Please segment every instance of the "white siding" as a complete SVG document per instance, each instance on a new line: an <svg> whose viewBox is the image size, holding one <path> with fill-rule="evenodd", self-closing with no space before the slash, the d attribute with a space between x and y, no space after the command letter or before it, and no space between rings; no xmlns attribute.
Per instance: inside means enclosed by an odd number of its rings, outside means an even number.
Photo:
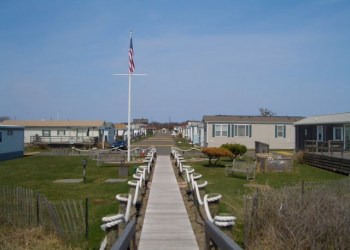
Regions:
<svg viewBox="0 0 350 250"><path fill-rule="evenodd" d="M61 136L64 137L74 137L72 138L81 137L86 137L88 128L76 128L58 127L54 128L50 127L45 127L35 128L27 127L25 128L24 137L24 142L27 143L31 143L30 138L36 135L42 136L43 135L42 131L45 130L49 130L51 134L51 137L58 137L57 133L60 131L64 130L66 134ZM89 137L99 137L99 132L98 128L94 128L94 129L90 128L89 133Z"/></svg>

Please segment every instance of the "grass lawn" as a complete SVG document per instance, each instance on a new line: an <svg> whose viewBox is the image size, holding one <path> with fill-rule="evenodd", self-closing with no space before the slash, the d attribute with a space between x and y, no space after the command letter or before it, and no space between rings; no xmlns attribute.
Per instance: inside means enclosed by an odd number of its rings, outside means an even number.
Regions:
<svg viewBox="0 0 350 250"><path fill-rule="evenodd" d="M208 184L206 188L206 193L219 193L223 195L223 197L220 202L220 211L230 213L237 217L236 225L233 232L234 239L238 244L243 245L244 210L244 195L253 193L257 187L266 188L278 188L286 185L290 185L299 183L303 180L307 182L336 180L349 177L342 175L315 168L307 165L295 165L292 172L286 173L257 173L256 180L247 181L245 175L239 176L225 176L225 165L232 161L223 159L216 165L209 165L207 161L187 163L195 168L196 172L203 175L202 180L207 180Z"/></svg>
<svg viewBox="0 0 350 250"><path fill-rule="evenodd" d="M4 185L25 187L31 189L44 195L51 201L57 201L69 199L76 200L83 200L89 197L89 248L98 248L104 236L104 232L100 228L101 222L101 218L106 215L118 212L118 203L114 196L119 193L127 193L129 189L127 182L119 183L104 183L105 180L111 178L118 178L118 167L115 165L106 165L102 167L97 167L96 162L92 160L88 160L87 167L87 183L54 183L53 180L64 179L82 179L83 170L81 161L85 157L76 156L28 156L23 158L14 160L0 162L0 185Z"/></svg>
<svg viewBox="0 0 350 250"><path fill-rule="evenodd" d="M88 160L87 169L87 183L70 184L54 183L53 181L59 179L77 179L82 178L82 162L83 156L43 156L36 155L14 160L0 162L0 185L20 186L28 188L47 196L50 201L57 201L69 199L82 200L89 197L89 248L98 248L100 243L104 236L104 232L100 228L102 216L118 212L118 203L114 196L119 193L127 193L129 189L127 182L119 183L104 183L105 180L111 178L118 178L118 166L106 165L102 167L97 167L95 161ZM234 239L238 244L243 245L244 207L243 202L245 195L254 192L257 186L277 188L287 185L299 183L304 179L305 182L335 180L349 177L314 168L306 165L295 165L292 172L288 173L258 173L255 180L251 181L247 181L245 176L225 176L225 164L232 162L227 159L223 159L216 165L209 165L207 160L188 164L195 168L197 172L203 175L202 179L210 182L206 188L206 193L219 193L223 195L220 205L221 212L228 212L238 217L236 226L234 229ZM129 176L134 167L130 167Z"/></svg>

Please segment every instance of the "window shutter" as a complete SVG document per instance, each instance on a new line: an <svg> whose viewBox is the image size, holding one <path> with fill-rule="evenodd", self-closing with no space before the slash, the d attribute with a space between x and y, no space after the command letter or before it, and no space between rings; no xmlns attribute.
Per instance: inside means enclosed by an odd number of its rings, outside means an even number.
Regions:
<svg viewBox="0 0 350 250"><path fill-rule="evenodd" d="M251 139L252 135L252 125L249 125L249 136Z"/></svg>
<svg viewBox="0 0 350 250"><path fill-rule="evenodd" d="M285 139L286 137L286 125L284 125L283 130L283 135Z"/></svg>
<svg viewBox="0 0 350 250"><path fill-rule="evenodd" d="M215 137L215 124L212 124L212 137Z"/></svg>
<svg viewBox="0 0 350 250"><path fill-rule="evenodd" d="M228 137L230 137L230 133L231 131L230 132L231 128L230 130L231 126L232 125L228 124Z"/></svg>
<svg viewBox="0 0 350 250"><path fill-rule="evenodd" d="M235 125L233 123L232 125L232 137L234 137L235 129Z"/></svg>
<svg viewBox="0 0 350 250"><path fill-rule="evenodd" d="M277 138L277 125L275 125L275 138Z"/></svg>

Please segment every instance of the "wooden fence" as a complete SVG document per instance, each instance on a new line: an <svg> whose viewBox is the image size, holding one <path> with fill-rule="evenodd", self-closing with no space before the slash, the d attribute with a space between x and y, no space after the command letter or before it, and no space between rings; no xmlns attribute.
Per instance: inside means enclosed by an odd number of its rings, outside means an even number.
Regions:
<svg viewBox="0 0 350 250"><path fill-rule="evenodd" d="M9 224L16 227L34 227L41 226L47 230L53 231L70 242L80 242L88 236L88 222L87 218L88 206L88 200L80 201L69 200L57 202L50 202L45 196L33 192L32 190L20 187L0 186L0 221L3 224Z"/></svg>
<svg viewBox="0 0 350 250"><path fill-rule="evenodd" d="M324 155L312 153L304 153L304 162L309 165L324 169L335 172L347 175L350 175L350 159L346 158L342 158Z"/></svg>
<svg viewBox="0 0 350 250"><path fill-rule="evenodd" d="M122 152L123 153L116 152L118 153L110 152L101 152L96 155L96 161L97 166L100 166L104 164L105 163L119 163L123 161L126 161L126 153Z"/></svg>

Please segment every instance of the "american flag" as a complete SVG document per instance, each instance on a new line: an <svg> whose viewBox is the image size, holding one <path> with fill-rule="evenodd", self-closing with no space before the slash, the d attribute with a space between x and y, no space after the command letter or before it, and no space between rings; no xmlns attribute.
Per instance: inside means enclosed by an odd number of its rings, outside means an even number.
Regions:
<svg viewBox="0 0 350 250"><path fill-rule="evenodd" d="M133 59L133 54L134 54L133 50L133 46L132 37L130 39L129 57L129 73L132 74L135 70L135 65Z"/></svg>

